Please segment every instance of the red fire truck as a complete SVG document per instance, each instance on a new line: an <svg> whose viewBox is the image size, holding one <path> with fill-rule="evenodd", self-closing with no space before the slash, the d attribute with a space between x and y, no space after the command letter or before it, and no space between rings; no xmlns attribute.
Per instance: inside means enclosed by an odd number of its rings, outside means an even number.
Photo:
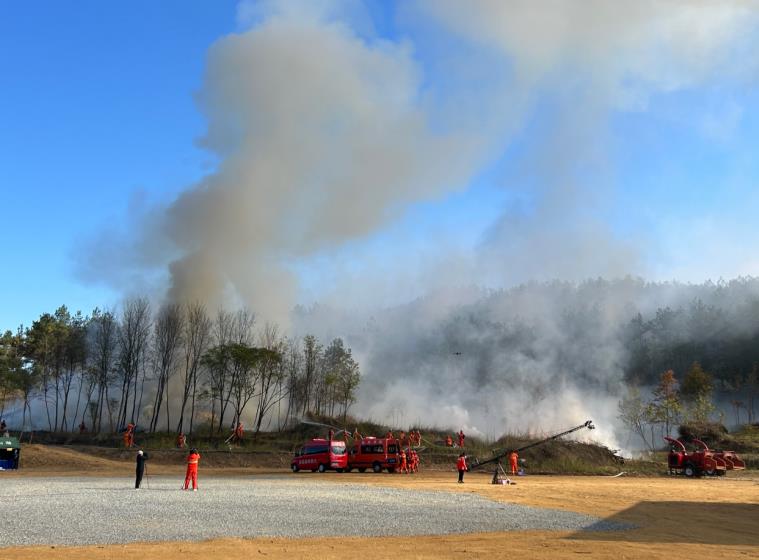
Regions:
<svg viewBox="0 0 759 560"><path fill-rule="evenodd" d="M348 465L348 456L345 442L331 439L318 438L310 440L297 451L291 462L291 468L294 473L300 470L307 470L323 472L327 470L334 470L340 473L347 469Z"/></svg>
<svg viewBox="0 0 759 560"><path fill-rule="evenodd" d="M400 444L397 439L389 438L365 437L354 443L354 446L349 450L347 471L349 472L354 468L363 473L370 467L375 473L379 473L383 470L393 473L399 465Z"/></svg>

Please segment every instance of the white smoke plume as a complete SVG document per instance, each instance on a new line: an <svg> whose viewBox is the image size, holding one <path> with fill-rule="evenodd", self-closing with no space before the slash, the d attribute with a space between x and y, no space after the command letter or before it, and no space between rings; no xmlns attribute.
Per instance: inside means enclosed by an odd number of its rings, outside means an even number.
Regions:
<svg viewBox="0 0 759 560"><path fill-rule="evenodd" d="M173 300L201 300L210 306L246 304L264 318L287 325L299 293L298 266L374 234L400 219L412 204L439 200L467 185L508 151L528 122L544 120L537 142L507 171L499 172L498 183L527 202L524 208L508 206L473 253L451 253L446 245L419 258L398 248L398 263L414 262L410 270L366 268L360 275L345 274L315 299L370 307L374 288L401 279L397 302L432 291L422 303L385 312L406 328L428 313L443 315L460 304L460 291L445 292L450 284L508 286L533 279L571 279L645 272L643 249L637 239L620 239L604 220L608 201L614 194L614 166L605 150L610 114L621 111L645 111L651 97L718 81L741 84L756 77L757 2L649 1L622 3L602 0L541 2L484 0L468 2L437 0L403 4L397 11L398 38L383 38L371 28L369 10L344 2L244 2L239 14L250 29L220 39L210 50L198 104L209 125L201 144L218 158L217 169L165 207L149 209L136 225L142 236L116 241L122 263L111 262L110 240L97 243L86 269L169 270L168 295ZM366 381L361 400L372 415L389 414L396 404L412 397L419 417L451 418L484 434L493 425L528 426L533 417L584 420L584 404L596 400L610 423L614 414L610 398L618 374L619 349L602 338L592 343L604 349L591 371L595 385L560 375L561 397L527 409L517 403L534 402L547 371L558 376L552 354L564 347L557 306L551 304L543 317L532 307L529 315L544 339L534 359L494 352L488 368L514 374L501 386L468 358L431 362L424 348L409 347L415 367L378 396L383 374L368 346L364 349ZM458 376L489 384L487 408L460 394L448 382ZM339 258L326 264L338 270L351 268ZM488 410L490 425L472 412ZM433 324L419 320L420 331ZM380 328L383 338L393 330Z"/></svg>

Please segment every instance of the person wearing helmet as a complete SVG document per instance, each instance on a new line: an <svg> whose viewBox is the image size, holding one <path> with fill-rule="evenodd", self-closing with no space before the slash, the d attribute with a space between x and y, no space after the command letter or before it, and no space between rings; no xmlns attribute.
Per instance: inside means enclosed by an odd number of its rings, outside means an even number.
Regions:
<svg viewBox="0 0 759 560"><path fill-rule="evenodd" d="M192 481L193 491L197 491L197 473L199 460L201 456L195 448L192 448L187 458L187 467L184 485L184 490L188 490L189 488L190 481Z"/></svg>
<svg viewBox="0 0 759 560"><path fill-rule="evenodd" d="M136 474L135 489L140 489L142 480L145 469L145 461L149 459L148 454L143 452L143 450L138 450L136 458Z"/></svg>

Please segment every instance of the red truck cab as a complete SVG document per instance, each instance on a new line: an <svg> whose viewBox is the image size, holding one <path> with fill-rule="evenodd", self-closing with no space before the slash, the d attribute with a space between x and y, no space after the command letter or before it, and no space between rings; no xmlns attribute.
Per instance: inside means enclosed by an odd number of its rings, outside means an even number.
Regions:
<svg viewBox="0 0 759 560"><path fill-rule="evenodd" d="M399 466L400 443L395 438L385 438L365 437L355 442L348 455L348 472L353 469L357 469L360 472L365 472L369 467L376 473L386 470L392 474Z"/></svg>
<svg viewBox="0 0 759 560"><path fill-rule="evenodd" d="M347 469L348 463L348 455L346 451L346 445L344 441L332 440L317 438L309 441L302 446L295 454L291 462L291 469L294 473L300 470L307 470L323 472L327 470L334 470L340 473Z"/></svg>

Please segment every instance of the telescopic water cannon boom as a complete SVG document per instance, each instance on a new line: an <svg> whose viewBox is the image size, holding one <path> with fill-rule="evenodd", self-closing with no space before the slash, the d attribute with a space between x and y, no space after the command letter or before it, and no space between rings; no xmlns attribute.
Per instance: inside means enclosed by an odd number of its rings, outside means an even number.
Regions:
<svg viewBox="0 0 759 560"><path fill-rule="evenodd" d="M591 430L596 429L591 419L581 424L570 429L546 438L512 450L505 450L499 453L495 453L493 457L481 461L475 458L469 466L469 470L475 469L488 464L495 464L494 483L497 481L499 473L502 471L501 460L508 456L511 452L515 452L519 453L526 450L548 442L585 428Z"/></svg>

